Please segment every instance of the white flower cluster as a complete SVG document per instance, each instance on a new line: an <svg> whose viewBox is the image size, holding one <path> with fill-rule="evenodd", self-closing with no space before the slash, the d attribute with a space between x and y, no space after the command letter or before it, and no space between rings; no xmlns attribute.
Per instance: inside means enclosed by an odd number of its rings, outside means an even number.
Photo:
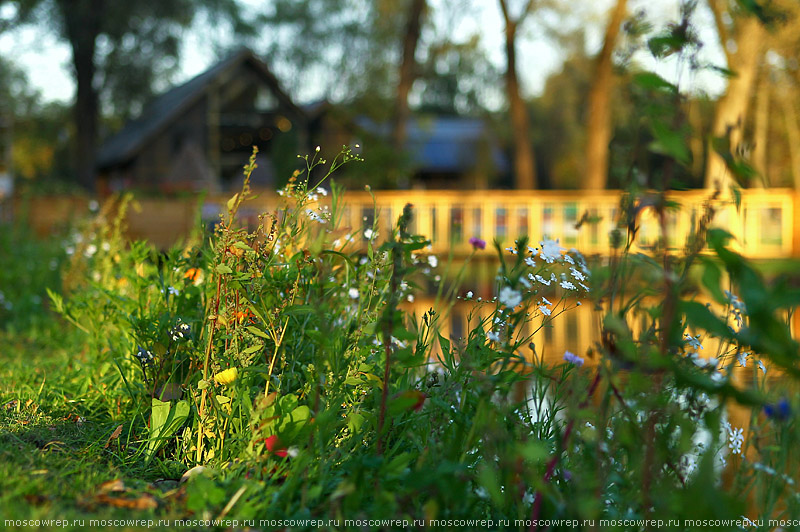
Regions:
<svg viewBox="0 0 800 532"><path fill-rule="evenodd" d="M734 428L728 421L723 425L727 432L728 438L728 446L734 456L735 454L742 455L742 447L744 440L743 428Z"/></svg>
<svg viewBox="0 0 800 532"><path fill-rule="evenodd" d="M309 219L318 223L323 224L327 223L330 217L330 214L327 206L323 206L317 211L310 209L306 209L305 212Z"/></svg>

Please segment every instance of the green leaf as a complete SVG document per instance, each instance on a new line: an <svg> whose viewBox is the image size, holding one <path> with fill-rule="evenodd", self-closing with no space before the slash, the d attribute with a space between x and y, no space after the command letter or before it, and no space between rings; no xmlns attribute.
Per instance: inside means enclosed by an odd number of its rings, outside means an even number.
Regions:
<svg viewBox="0 0 800 532"><path fill-rule="evenodd" d="M243 354L249 354L254 353L262 349L264 345L254 345L247 348L242 351Z"/></svg>
<svg viewBox="0 0 800 532"><path fill-rule="evenodd" d="M220 264L214 269L218 272L216 273L225 274L230 274L234 272L231 268L224 264Z"/></svg>
<svg viewBox="0 0 800 532"><path fill-rule="evenodd" d="M701 280L704 286L709 290L716 301L720 303L724 303L726 299L720 285L722 274L721 270L717 264L708 258L703 258L703 271Z"/></svg>
<svg viewBox="0 0 800 532"><path fill-rule="evenodd" d="M447 339L440 333L438 333L438 338L441 349L443 354L447 354L450 353L451 347L451 342Z"/></svg>
<svg viewBox="0 0 800 532"><path fill-rule="evenodd" d="M149 437L145 457L146 463L148 463L163 445L167 439L174 435L189 417L190 409L190 405L185 399L174 404L170 402L163 402L153 397L152 402Z"/></svg>
<svg viewBox="0 0 800 532"><path fill-rule="evenodd" d="M254 335L264 339L270 339L270 337L263 331L255 327L251 326L247 326L246 329L249 332Z"/></svg>
<svg viewBox="0 0 800 532"><path fill-rule="evenodd" d="M645 89L664 90L671 93L678 93L678 89L677 86L669 82L654 72L644 72L646 73L641 73L634 76L634 83Z"/></svg>
<svg viewBox="0 0 800 532"><path fill-rule="evenodd" d="M230 213L234 208L237 201L239 197L239 193L235 193L227 202L226 207L227 205L227 209Z"/></svg>
<svg viewBox="0 0 800 532"><path fill-rule="evenodd" d="M725 322L711 312L707 306L695 301L681 301L679 304L679 309L686 317L687 322L692 326L702 329L712 334L722 338L732 338L734 334Z"/></svg>

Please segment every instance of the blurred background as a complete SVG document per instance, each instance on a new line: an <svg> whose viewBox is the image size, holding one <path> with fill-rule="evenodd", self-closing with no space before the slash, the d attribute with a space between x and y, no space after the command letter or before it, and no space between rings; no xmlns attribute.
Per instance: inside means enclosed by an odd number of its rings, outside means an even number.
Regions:
<svg viewBox="0 0 800 532"><path fill-rule="evenodd" d="M798 120L798 3L794 1L746 2L742 0L569 1L553 0L173 0L114 2L99 0L0 0L0 196L27 189L48 193L79 191L103 195L123 189L154 193L235 189L253 144L260 148L257 185L273 188L283 185L298 164L296 154L311 153L318 144L329 157L344 144L359 144L367 162L348 168L338 179L353 188L446 189L617 189L634 177L644 186L660 184L664 155L644 148L655 139L647 123L654 100L635 80L646 71L678 86L689 151L667 185L673 188L702 188L723 174L707 139L724 135L756 170L742 185L797 188L800 178L800 124ZM676 38L691 43L680 54L668 53Z"/></svg>

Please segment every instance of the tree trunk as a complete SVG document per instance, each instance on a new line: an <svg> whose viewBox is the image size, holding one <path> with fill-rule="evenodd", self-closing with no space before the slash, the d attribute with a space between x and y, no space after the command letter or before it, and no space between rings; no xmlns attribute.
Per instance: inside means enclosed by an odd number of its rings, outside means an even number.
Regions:
<svg viewBox="0 0 800 532"><path fill-rule="evenodd" d="M785 123L790 155L793 184L795 191L800 191L800 124L798 124L798 120L796 108L792 99L787 93L784 93L781 102L783 106Z"/></svg>
<svg viewBox="0 0 800 532"><path fill-rule="evenodd" d="M71 44L76 85L76 99L73 111L76 131L75 148L75 164L78 182L85 189L94 192L96 184L95 168L99 113L98 92L94 84L96 69L95 57L96 47L96 40L99 34L102 17L103 0L59 0L58 4L61 9L67 36Z"/></svg>
<svg viewBox="0 0 800 532"><path fill-rule="evenodd" d="M396 96L395 109L392 132L392 143L396 150L401 150L405 144L407 133L407 124L409 113L408 97L417 75L416 51L420 36L422 20L426 5L426 0L411 0L403 43L403 53L399 73L399 79Z"/></svg>
<svg viewBox="0 0 800 532"><path fill-rule="evenodd" d="M515 46L517 23L507 19L505 28L507 65L505 77L510 116L515 150L514 157L515 187L520 190L528 190L536 188L536 170L534 156L531 144L530 127L530 122L527 109L521 96L516 65L516 50Z"/></svg>
<svg viewBox="0 0 800 532"><path fill-rule="evenodd" d="M770 187L770 181L768 171L768 157L769 117L770 91L768 80L768 69L762 69L759 79L756 95L753 164L754 168L760 173L760 177L754 179L752 184L757 187Z"/></svg>
<svg viewBox="0 0 800 532"><path fill-rule="evenodd" d="M711 133L712 137L728 137L731 154L735 152L737 147L742 141L747 109L753 89L761 55L765 31L756 17L751 16L737 20L740 27L735 40L737 48L736 53L728 53L728 68L737 74L728 80L727 90L717 103L715 116ZM727 189L730 181L729 172L722 157L713 150L709 149L705 173L705 187L713 190L718 184L723 191ZM723 38L722 43L725 47L728 40Z"/></svg>
<svg viewBox="0 0 800 532"><path fill-rule="evenodd" d="M590 190L598 190L605 189L607 185L609 160L609 145L612 134L612 121L610 103L613 86L612 55L621 26L626 13L627 0L617 0L616 6L611 14L605 35L603 46L596 59L594 75L588 98L588 111L586 157L586 177L582 188Z"/></svg>

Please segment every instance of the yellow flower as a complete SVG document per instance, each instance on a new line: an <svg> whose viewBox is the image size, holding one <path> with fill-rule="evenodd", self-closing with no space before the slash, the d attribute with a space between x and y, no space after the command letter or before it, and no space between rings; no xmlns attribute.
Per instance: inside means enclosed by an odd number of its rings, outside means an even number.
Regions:
<svg viewBox="0 0 800 532"><path fill-rule="evenodd" d="M235 367L233 367L220 372L214 375L214 379L218 384L223 385L227 385L233 383L237 379L238 375L238 369Z"/></svg>

